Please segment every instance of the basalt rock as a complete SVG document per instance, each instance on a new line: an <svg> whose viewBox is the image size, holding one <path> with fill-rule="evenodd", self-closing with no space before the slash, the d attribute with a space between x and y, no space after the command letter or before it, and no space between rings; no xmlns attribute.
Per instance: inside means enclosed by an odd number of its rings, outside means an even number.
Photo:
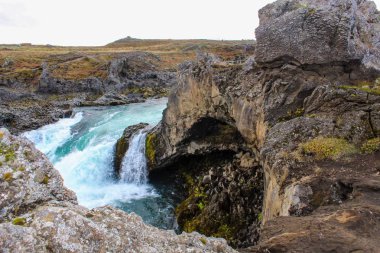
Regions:
<svg viewBox="0 0 380 253"><path fill-rule="evenodd" d="M78 205L75 194L64 187L62 178L45 156L40 152L26 139L10 135L3 127L0 131L0 197L1 201L0 226L0 247L2 252L139 252L143 253L164 252L236 252L227 245L225 239L208 238L197 233L183 233L179 236L173 231L162 230L145 224L140 217L133 213L129 214L116 208L107 206L90 210Z"/></svg>
<svg viewBox="0 0 380 253"><path fill-rule="evenodd" d="M112 61L110 64L108 72L108 87L115 87L111 90L123 90L129 88L149 87L152 88L156 87L169 89L176 84L176 75L172 72L159 70L159 66L160 58L154 54L141 52L132 52L134 53L129 53L124 56Z"/></svg>
<svg viewBox="0 0 380 253"><path fill-rule="evenodd" d="M91 77L81 80L67 80L53 77L50 72L51 67L46 64L42 65L43 70L38 85L37 91L41 93L53 93L58 94L80 92L91 92L96 94L100 94L112 92L122 92L129 90L138 89L142 87L159 88L165 88L168 90L176 84L175 74L168 71L159 71L158 66L160 61L159 57L153 54L141 52L132 52L120 56L109 63L107 78L102 79Z"/></svg>
<svg viewBox="0 0 380 253"><path fill-rule="evenodd" d="M185 158L208 156L215 152L233 151L233 158L227 163L234 164L232 171L237 178L242 176L256 185L264 184L263 192L257 189L248 194L253 200L250 205L262 205L262 211L254 210L250 230L226 238L236 246L259 244L253 251L301 251L302 247L314 252L353 250L356 246L363 251L374 252L378 243L374 237L368 237L369 242L365 245L363 233L379 235L378 230L369 228L370 221L356 211L366 209L368 201L372 203L369 209L376 218L378 214L378 192L371 190L365 194L356 185L366 184L365 180L377 182L379 167L378 152L368 156L362 154L362 147L369 141L378 138L379 120L379 64L378 29L380 24L379 13L372 2L344 0L340 1L284 1L280 0L260 11L260 27L256 30L258 42L255 59L251 59L244 64L229 66L206 56L195 62L183 63L178 74L178 87L171 93L162 123L150 132L153 141L147 143L151 151L150 173L175 167ZM206 202L200 211L190 204L186 210L186 201L198 192L193 187L182 204L181 213L188 214L182 225L195 219L198 223L193 229L201 230L203 225L217 216L239 216L239 211L233 208L233 193L222 197L216 192L211 192L206 199L219 199L216 204L231 203L225 208L217 208L217 214L207 211L213 208ZM229 172L220 177L209 178L213 166L205 163L202 169L189 163L188 169L202 182L209 182L232 189L237 184L229 184ZM346 209L348 213L354 212L352 221L367 225L359 228L348 219L340 225L330 218L344 214ZM253 173L246 175L244 171L256 172L258 167L263 170L262 178ZM306 223L298 231L291 224L292 220L297 224ZM276 232L276 224L286 221L281 230ZM317 216L321 221L319 229L314 221L307 226ZM241 205L242 213L249 213L248 206ZM221 126L228 126L229 132L220 131ZM230 192L238 191L243 188L243 183ZM257 239L261 228L263 232L261 240ZM312 233L310 237L303 237L303 233ZM317 237L318 231L322 233L323 237ZM347 236L351 238L349 247ZM250 155L237 155L242 152Z"/></svg>
<svg viewBox="0 0 380 253"><path fill-rule="evenodd" d="M121 169L122 161L128 149L129 145L129 141L132 136L138 131L145 128L149 124L145 123L141 123L139 124L127 127L124 131L122 135L118 140L116 143L115 150L114 164L115 174L119 176Z"/></svg>
<svg viewBox="0 0 380 253"><path fill-rule="evenodd" d="M370 1L346 0L321 0L317 1L311 0L282 0L268 5L259 11L260 25L256 31L257 45L255 59L262 64L286 58L299 64L322 64L334 62L346 62L359 61L367 68L372 68L379 71L380 59L380 46L378 42L380 38L380 13L377 9L375 3Z"/></svg>

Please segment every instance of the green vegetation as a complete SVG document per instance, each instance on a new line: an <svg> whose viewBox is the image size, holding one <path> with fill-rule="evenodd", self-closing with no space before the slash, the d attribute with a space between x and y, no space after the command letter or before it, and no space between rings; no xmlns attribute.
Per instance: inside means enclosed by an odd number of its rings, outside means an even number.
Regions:
<svg viewBox="0 0 380 253"><path fill-rule="evenodd" d="M305 154L310 154L314 156L318 160L329 159L333 159L335 160L340 158L343 156L356 153L357 151L354 145L350 144L346 140L338 138L318 137L314 139L300 145L301 152Z"/></svg>
<svg viewBox="0 0 380 253"><path fill-rule="evenodd" d="M205 245L207 244L207 239L202 237L203 238L198 239Z"/></svg>
<svg viewBox="0 0 380 253"><path fill-rule="evenodd" d="M184 172L182 174L189 192L189 197L178 205L175 211L179 222L185 232L191 233L189 232L197 231L208 236L219 237L224 238L230 242L233 241L236 230L232 225L229 217L208 217L209 213L207 211L207 206L209 202L209 196L205 193L205 188L201 186L201 179L190 175L189 173Z"/></svg>
<svg viewBox="0 0 380 253"><path fill-rule="evenodd" d="M376 138L370 139L368 140L362 145L361 150L364 153L369 154L380 150L380 137L378 137Z"/></svg>
<svg viewBox="0 0 380 253"><path fill-rule="evenodd" d="M148 159L148 163L151 167L152 166L155 164L155 160L156 154L155 148L157 140L157 138L156 134L152 133L151 133L147 135L146 142L146 155Z"/></svg>
<svg viewBox="0 0 380 253"><path fill-rule="evenodd" d="M234 235L233 230L231 227L226 224L224 224L220 226L219 227L217 231L217 232L212 235L214 237L220 237L226 239L227 241L231 241L232 240Z"/></svg>
<svg viewBox="0 0 380 253"><path fill-rule="evenodd" d="M8 182L12 180L13 176L13 173L9 172L7 172L3 174L3 180Z"/></svg>
<svg viewBox="0 0 380 253"><path fill-rule="evenodd" d="M16 157L15 151L16 147L15 145L8 146L4 144L0 143L0 156L4 156L5 160L5 162L12 162Z"/></svg>
<svg viewBox="0 0 380 253"><path fill-rule="evenodd" d="M203 202L199 202L197 205L200 211L201 211L205 208L205 204Z"/></svg>
<svg viewBox="0 0 380 253"><path fill-rule="evenodd" d="M46 185L46 183L47 185L49 181L49 177L46 175L45 175L41 182L41 183Z"/></svg>
<svg viewBox="0 0 380 253"><path fill-rule="evenodd" d="M296 6L297 9L304 9L308 12L306 12L306 17L308 17L316 13L318 11L314 8L310 8L308 4L306 3L298 3Z"/></svg>
<svg viewBox="0 0 380 253"><path fill-rule="evenodd" d="M260 222L262 222L263 218L263 214L260 212L258 215L257 220Z"/></svg>
<svg viewBox="0 0 380 253"><path fill-rule="evenodd" d="M380 78L379 78L373 82L369 81L361 81L359 82L355 85L351 85L339 86L339 88L343 89L348 90L352 89L361 91L374 95L380 95Z"/></svg>
<svg viewBox="0 0 380 253"><path fill-rule="evenodd" d="M22 217L16 217L18 218L14 218L12 222L13 226L14 225L24 226L26 223L26 219Z"/></svg>
<svg viewBox="0 0 380 253"><path fill-rule="evenodd" d="M290 120L294 118L297 118L303 116L305 110L303 109L305 108L298 108L294 110L289 110L287 113L287 115L280 118L279 121L281 122Z"/></svg>
<svg viewBox="0 0 380 253"><path fill-rule="evenodd" d="M4 134L1 130L0 132L0 139L2 139L4 135Z"/></svg>

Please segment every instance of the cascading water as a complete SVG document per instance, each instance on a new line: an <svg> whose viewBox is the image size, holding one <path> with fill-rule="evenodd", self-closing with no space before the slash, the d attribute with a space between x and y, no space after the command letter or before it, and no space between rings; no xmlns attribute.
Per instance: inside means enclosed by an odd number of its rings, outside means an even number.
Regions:
<svg viewBox="0 0 380 253"><path fill-rule="evenodd" d="M146 133L144 133L142 129L138 133L133 136L129 144L129 147L122 161L121 170L121 182L132 183L139 185L147 183L147 163L145 155L145 145Z"/></svg>
<svg viewBox="0 0 380 253"><path fill-rule="evenodd" d="M146 134L142 131L132 137L128 150L122 162L122 169L121 180L116 180L114 175L113 160L115 143L126 127L143 122L148 123L152 126L158 123L162 116L162 112L166 106L167 99L157 99L138 104L132 104L124 106L80 108L76 109L74 117L67 119L63 119L53 124L22 134L34 143L38 149L45 153L62 175L65 185L77 193L79 204L92 208L110 204L129 212L136 212L147 222L162 228L172 228L174 222L172 194L171 189L167 189L163 186L155 187L147 183L147 170L144 152Z"/></svg>

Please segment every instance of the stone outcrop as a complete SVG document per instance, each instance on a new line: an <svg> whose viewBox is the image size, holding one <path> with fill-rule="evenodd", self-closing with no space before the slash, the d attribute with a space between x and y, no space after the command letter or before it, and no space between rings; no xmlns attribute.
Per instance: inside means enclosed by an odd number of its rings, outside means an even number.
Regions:
<svg viewBox="0 0 380 253"><path fill-rule="evenodd" d="M379 71L379 56L380 46L378 42L380 38L380 25L378 19L380 14L376 8L375 3L370 1L323 0L319 1L310 0L294 1L282 0L268 5L259 11L260 25L256 32L257 43L256 60L261 63L267 63L286 58L300 64L322 64L336 62L360 62L367 68L373 68Z"/></svg>
<svg viewBox="0 0 380 253"><path fill-rule="evenodd" d="M10 135L3 127L0 131L0 200L1 205L0 222L0 247L2 252L143 252L236 252L226 244L225 239L208 238L197 233L176 235L173 231L165 231L145 224L140 217L133 213L129 214L123 211L107 206L90 210L78 205L75 194L64 187L62 178L43 154L37 150L28 140Z"/></svg>
<svg viewBox="0 0 380 253"><path fill-rule="evenodd" d="M255 58L242 65L228 66L207 55L196 62L182 64L178 76L178 86L171 94L161 124L151 131L147 147L154 151L148 156L151 173L177 167L186 161L194 182L187 183L189 192L177 216L184 218L179 224L188 231L203 229L203 225L212 223L214 217L222 216L227 217L222 225L218 219L213 225L216 229L205 234L217 234L224 228L235 232L228 242L237 246L259 243L252 251L298 251L302 246L296 244L303 240L303 247L311 252L340 251L355 248L374 253L379 244L374 237L368 237L368 244L364 243L363 233L379 234L377 230L371 230L370 220L359 214L362 209L369 210L375 217L379 216L377 187L379 166L379 133L380 75L378 37L379 13L373 3L368 1L280 1L264 7L260 12L260 26L257 30L257 45ZM248 219L253 227L234 227L238 222L230 217L239 217L240 213L249 213L249 206L241 204L235 209L233 204L251 196L250 206L261 205L263 210L255 209ZM218 152L233 152L226 162L229 166L208 163L207 158ZM265 182L263 191L252 188L247 197L241 194L233 196L231 189L242 189L250 180L255 186ZM216 192L205 192L206 197L202 197L204 187L202 183L210 181L220 187ZM365 155L364 147L369 143L375 143L372 155ZM192 166L188 159L205 159L203 166ZM246 178L240 185L230 178L231 172L237 178ZM210 178L215 172L215 165L223 175ZM276 232L276 225L285 222L280 232ZM334 231L318 238L318 231L324 233L329 230ZM304 224L297 230L292 224L299 224ZM348 215L353 219L334 218ZM356 228L354 222L366 225ZM257 242L261 227L263 231L261 238ZM225 126L228 131L223 133L221 126ZM317 223L323 227L317 229ZM199 205L195 212L194 205Z"/></svg>
<svg viewBox="0 0 380 253"><path fill-rule="evenodd" d="M148 126L148 124L146 123L138 123L140 124L130 126L125 129L122 135L118 140L116 143L115 148L114 167L116 175L119 175L121 170L122 161L129 147L129 141L132 136L138 131Z"/></svg>
<svg viewBox="0 0 380 253"><path fill-rule="evenodd" d="M104 80L102 79L90 77L86 79L75 81L61 79L53 77L52 78L50 68L46 63L42 67L42 72L37 89L38 92L43 93L55 93L60 94L64 93L87 92L91 92L100 94L110 92L121 92L127 89L137 89L142 87L146 87L164 89L170 89L175 83L175 74L171 72L159 70L160 57L150 53L138 52L131 52L120 56L109 63L108 74Z"/></svg>
<svg viewBox="0 0 380 253"><path fill-rule="evenodd" d="M12 220L18 216L28 212L40 205L58 202L65 202L73 204L77 203L76 197L74 193L63 186L63 180L57 171L53 167L46 157L40 152L35 149L33 144L27 140L10 135L6 129L0 129L0 165L1 181L0 185L1 195L0 207L1 211L0 216L0 222Z"/></svg>

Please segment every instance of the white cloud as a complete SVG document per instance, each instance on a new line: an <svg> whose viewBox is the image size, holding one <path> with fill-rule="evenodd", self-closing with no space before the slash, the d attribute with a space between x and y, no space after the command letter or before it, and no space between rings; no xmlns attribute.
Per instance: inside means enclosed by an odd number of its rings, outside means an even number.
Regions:
<svg viewBox="0 0 380 253"><path fill-rule="evenodd" d="M25 14L26 9L25 9L24 5L20 2L0 0L0 27L9 26L14 27L31 26L34 22L34 21L32 17Z"/></svg>
<svg viewBox="0 0 380 253"><path fill-rule="evenodd" d="M205 38L210 39L250 39L254 37L254 31L258 24L257 11L273 0L262 0L258 1L252 0L179 0L0 0L0 43L13 43L30 42L36 44L78 45L104 45L114 40L129 36L140 38L157 38L162 39L166 38L179 39ZM379 7L380 0L376 0Z"/></svg>

